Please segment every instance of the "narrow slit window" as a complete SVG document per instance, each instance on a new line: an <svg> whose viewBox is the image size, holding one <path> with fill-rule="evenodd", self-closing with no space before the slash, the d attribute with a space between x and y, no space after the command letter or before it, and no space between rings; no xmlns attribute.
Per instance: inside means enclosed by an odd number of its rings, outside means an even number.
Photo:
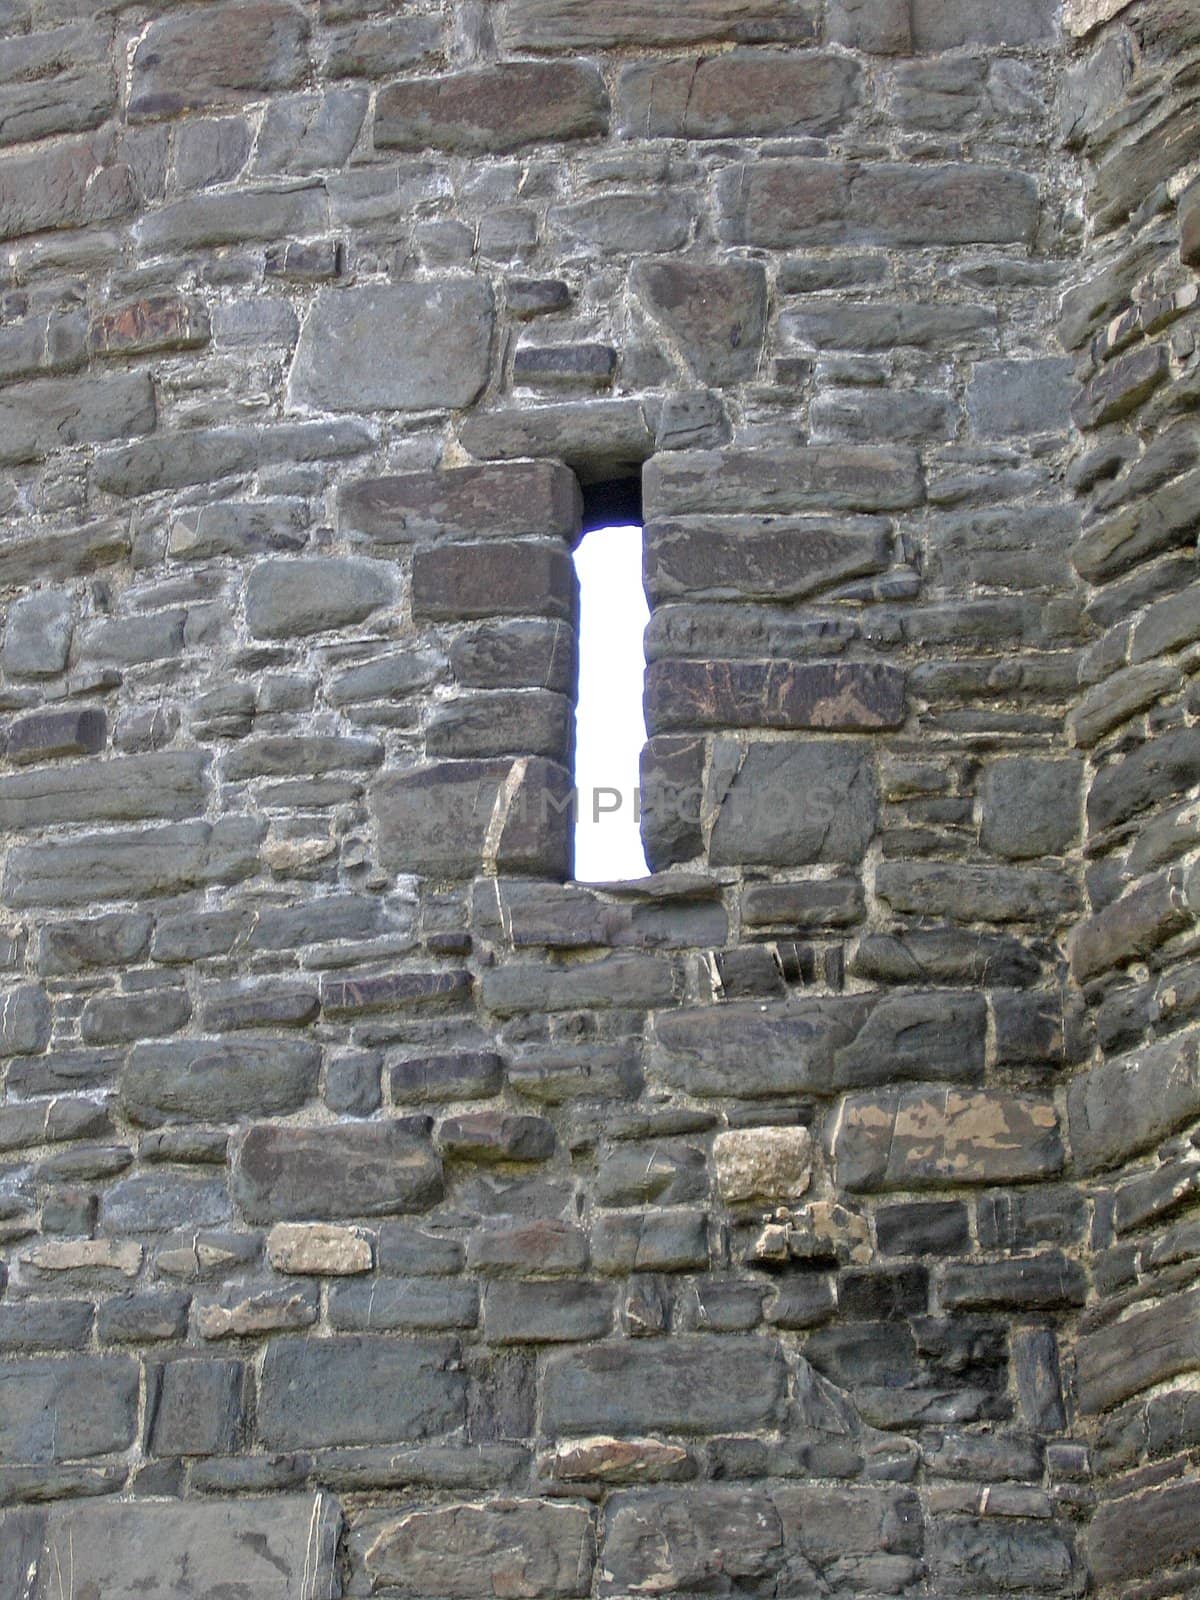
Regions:
<svg viewBox="0 0 1200 1600"><path fill-rule="evenodd" d="M575 734L575 880L590 883L639 878L648 873L639 827L639 761L646 735L643 704L645 669L644 632L649 616L642 578L642 530L639 525L599 526L586 533L575 554L580 609L579 670Z"/></svg>

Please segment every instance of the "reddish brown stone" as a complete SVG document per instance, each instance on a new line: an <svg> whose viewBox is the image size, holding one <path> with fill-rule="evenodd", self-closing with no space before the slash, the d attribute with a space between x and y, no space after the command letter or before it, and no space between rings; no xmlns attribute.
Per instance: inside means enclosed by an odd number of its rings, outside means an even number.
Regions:
<svg viewBox="0 0 1200 1600"><path fill-rule="evenodd" d="M817 728L839 730L896 727L905 721L905 674L892 666L870 663L705 662L667 661L654 663L647 672L646 695L647 726L654 732L713 727Z"/></svg>
<svg viewBox="0 0 1200 1600"><path fill-rule="evenodd" d="M387 545L443 537L477 538L537 534L573 537L578 531L581 512L580 491L575 477L566 467L550 462L507 462L359 480L346 485L338 494L341 529L365 535Z"/></svg>
<svg viewBox="0 0 1200 1600"><path fill-rule="evenodd" d="M417 548L413 564L413 616L424 619L450 620L507 615L542 616L567 619L574 613L575 578L569 555L563 547L539 542L500 542Z"/></svg>
<svg viewBox="0 0 1200 1600"><path fill-rule="evenodd" d="M156 295L132 302L95 316L88 328L88 349L93 356L138 354L163 350L191 348L207 344L212 334L207 310L197 302L170 295Z"/></svg>

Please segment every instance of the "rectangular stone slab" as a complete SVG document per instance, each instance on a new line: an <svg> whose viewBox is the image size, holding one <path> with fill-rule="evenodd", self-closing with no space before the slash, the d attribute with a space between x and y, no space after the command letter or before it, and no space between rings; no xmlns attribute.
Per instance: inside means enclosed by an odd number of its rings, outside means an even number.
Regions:
<svg viewBox="0 0 1200 1600"><path fill-rule="evenodd" d="M267 1600L335 1600L342 1592L335 1558L341 1525L341 1509L329 1496L320 1493L233 1502L216 1501L58 1504L42 1512L12 1511L0 1515L0 1548L22 1542L22 1558L36 1563L32 1586L10 1591L25 1600L62 1600L62 1596L136 1596L143 1600ZM0 1592L8 1600L4 1559L0 1555ZM40 1542L36 1535L36 1521L43 1523Z"/></svg>

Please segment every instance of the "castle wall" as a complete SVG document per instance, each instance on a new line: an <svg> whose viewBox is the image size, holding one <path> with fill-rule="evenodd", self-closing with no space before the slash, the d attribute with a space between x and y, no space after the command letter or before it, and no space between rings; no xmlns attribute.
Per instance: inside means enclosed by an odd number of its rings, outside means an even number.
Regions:
<svg viewBox="0 0 1200 1600"><path fill-rule="evenodd" d="M1192 1552L1188 1390L1200 1361L1190 1239L1197 1068L1188 1010L1194 914L1195 357L1194 24L1184 6L961 0L419 0L216 0L192 6L0 0L0 584L4 587L0 1053L0 1593L573 1599L637 1594L1056 1597L1175 1577ZM601 887L569 880L576 538L597 507L641 484L650 606L642 807L650 879Z"/></svg>

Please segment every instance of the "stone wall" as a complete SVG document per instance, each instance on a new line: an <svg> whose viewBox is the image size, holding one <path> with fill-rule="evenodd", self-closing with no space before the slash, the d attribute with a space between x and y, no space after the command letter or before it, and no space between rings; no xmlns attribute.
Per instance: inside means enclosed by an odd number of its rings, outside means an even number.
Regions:
<svg viewBox="0 0 1200 1600"><path fill-rule="evenodd" d="M1085 855L1088 911L1071 940L1071 969L1091 1008L1100 1060L1071 1085L1068 1116L1076 1171L1093 1195L1094 1299L1083 1315L1077 1351L1077 1402L1093 1433L1101 1498L1088 1535L1091 1565L1098 1587L1125 1595L1185 1595L1199 1586L1196 1455L1200 1434L1195 1378L1200 1348L1200 1307L1195 1290L1196 1194L1200 1185L1197 911L1200 906L1196 781L1200 776L1200 706L1195 679L1200 617L1195 538L1200 507L1200 436L1194 416L1200 383L1196 344L1200 234L1200 11L1189 5L1128 8L1088 39L1064 86L1064 129L1089 159L1087 274L1064 304L1063 343L1077 351L1083 390L1072 413L1086 441L1070 475L1086 511L1073 565L1091 587L1087 609L1100 629L1081 666L1082 693L1067 730L1088 758Z"/></svg>
<svg viewBox="0 0 1200 1600"><path fill-rule="evenodd" d="M0 1052L0 1599L120 1594L562 1600L643 1594L959 1598L1185 1594L1195 1550L1196 1197L1195 804L1196 270L1200 260L1196 12L1185 0L1070 0L965 0L417 0L211 0L206 4L0 0L0 583L4 594ZM650 603L643 831L653 876L634 885L569 882L576 537L641 481Z"/></svg>

